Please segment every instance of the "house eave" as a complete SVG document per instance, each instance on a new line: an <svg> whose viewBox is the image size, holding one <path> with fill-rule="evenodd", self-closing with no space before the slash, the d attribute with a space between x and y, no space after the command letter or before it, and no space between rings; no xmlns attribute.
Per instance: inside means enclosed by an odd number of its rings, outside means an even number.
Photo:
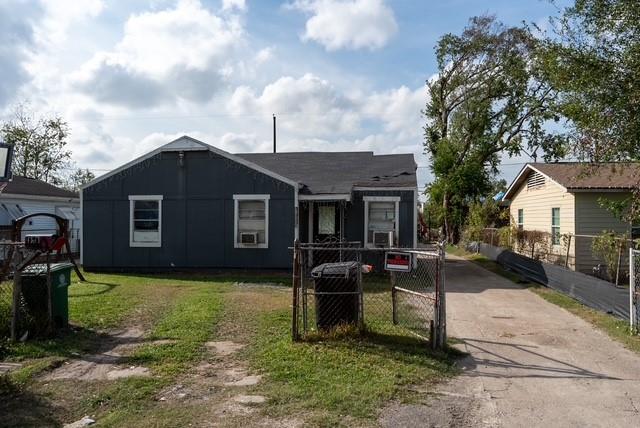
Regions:
<svg viewBox="0 0 640 428"><path fill-rule="evenodd" d="M13 199L31 200L38 201L63 202L67 202L80 203L80 197L70 198L72 197L50 196L41 195L19 194L8 194L2 193L2 200Z"/></svg>

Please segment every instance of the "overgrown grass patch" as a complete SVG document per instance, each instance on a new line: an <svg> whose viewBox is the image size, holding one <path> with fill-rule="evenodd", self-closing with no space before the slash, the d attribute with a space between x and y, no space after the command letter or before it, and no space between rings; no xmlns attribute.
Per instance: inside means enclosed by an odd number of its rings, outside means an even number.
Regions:
<svg viewBox="0 0 640 428"><path fill-rule="evenodd" d="M267 373L268 380L262 388L271 399L271 409L276 413L293 412L297 409L327 411L335 415L347 415L357 418L377 417L377 410L387 401L401 396L407 385L440 379L453 375L456 371L452 363L452 355L442 352L432 352L422 340L408 336L389 335L382 333L369 333L363 336L340 335L338 340L331 339L294 343L290 336L290 315L288 311L281 310L261 316L258 336L250 351L250 356L255 366Z"/></svg>
<svg viewBox="0 0 640 428"><path fill-rule="evenodd" d="M153 329L148 339L153 340L167 339L176 341L171 343L144 345L136 350L131 358L132 362L149 366L156 373L164 375L174 375L184 370L189 362L193 361L201 355L204 342L212 335L215 326L220 316L223 302L220 292L210 287L199 287L180 299L167 314Z"/></svg>

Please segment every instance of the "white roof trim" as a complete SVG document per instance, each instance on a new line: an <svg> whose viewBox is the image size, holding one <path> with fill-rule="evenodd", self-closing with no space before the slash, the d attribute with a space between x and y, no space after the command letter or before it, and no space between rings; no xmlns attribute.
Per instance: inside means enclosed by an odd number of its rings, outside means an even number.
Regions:
<svg viewBox="0 0 640 428"><path fill-rule="evenodd" d="M299 183L260 166L254 163L193 138L185 135L127 163L85 184L80 188L83 190L96 184L114 175L162 152L173 151L201 151L208 150L220 156L221 156L278 180L293 186L298 191Z"/></svg>
<svg viewBox="0 0 640 428"><path fill-rule="evenodd" d="M500 201L508 201L511 193L517 189L515 186L519 181L522 176L529 170L531 170L540 174L567 191L569 190L567 188L556 181L551 177L541 171L530 164L526 164L521 170L509 187Z"/></svg>

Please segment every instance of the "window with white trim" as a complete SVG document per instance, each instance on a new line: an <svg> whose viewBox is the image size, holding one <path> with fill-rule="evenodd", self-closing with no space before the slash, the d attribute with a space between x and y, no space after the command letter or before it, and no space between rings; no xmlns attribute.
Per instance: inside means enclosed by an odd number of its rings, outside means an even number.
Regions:
<svg viewBox="0 0 640 428"><path fill-rule="evenodd" d="M373 245L375 241L375 234L394 232L393 233L394 242L388 244L392 246L398 245L399 229L398 219L399 215L399 197L386 197L364 196L365 210L365 245Z"/></svg>
<svg viewBox="0 0 640 428"><path fill-rule="evenodd" d="M162 205L163 195L129 195L130 207L130 247L160 247L162 242L161 238L162 226Z"/></svg>
<svg viewBox="0 0 640 428"><path fill-rule="evenodd" d="M551 231L552 245L560 245L560 208L552 208L552 218Z"/></svg>
<svg viewBox="0 0 640 428"><path fill-rule="evenodd" d="M518 209L518 215L517 226L520 231L524 230L524 209Z"/></svg>
<svg viewBox="0 0 640 428"><path fill-rule="evenodd" d="M269 203L270 195L234 195L234 246L237 248L268 248Z"/></svg>

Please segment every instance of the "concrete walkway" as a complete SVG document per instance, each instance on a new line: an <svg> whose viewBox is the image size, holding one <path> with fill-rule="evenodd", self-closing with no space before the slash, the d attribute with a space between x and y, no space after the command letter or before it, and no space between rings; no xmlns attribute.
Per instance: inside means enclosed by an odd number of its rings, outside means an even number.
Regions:
<svg viewBox="0 0 640 428"><path fill-rule="evenodd" d="M452 257L447 263L446 278L447 290L448 334L464 342L459 347L471 355L461 362L464 373L451 383L443 386L439 400L449 409L462 405L458 419L450 419L446 425L528 427L640 427L640 356L624 348L588 323L529 291L468 261Z"/></svg>

